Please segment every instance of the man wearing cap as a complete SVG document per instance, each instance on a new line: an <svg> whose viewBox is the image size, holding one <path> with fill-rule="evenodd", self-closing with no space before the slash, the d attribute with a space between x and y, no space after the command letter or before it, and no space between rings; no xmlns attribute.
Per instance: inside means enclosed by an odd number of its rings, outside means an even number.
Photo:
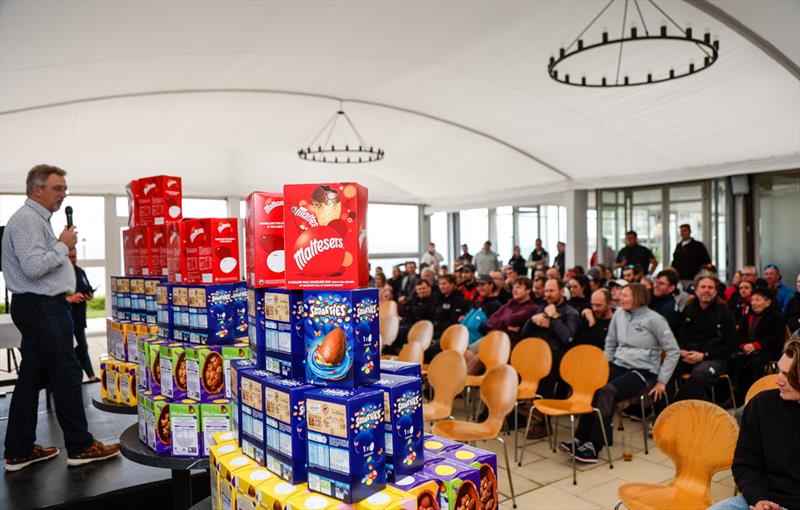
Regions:
<svg viewBox="0 0 800 510"><path fill-rule="evenodd" d="M487 274L494 270L499 269L500 265L498 254L491 250L492 243L487 240L484 244L482 250L475 255L473 261L479 275Z"/></svg>
<svg viewBox="0 0 800 510"><path fill-rule="evenodd" d="M461 322L467 329L469 333L469 344L473 343L477 341L490 330L487 326L488 318L500 309L502 305L497 298L497 289L495 283L491 277L483 275L477 278L477 293L471 303L471 307Z"/></svg>
<svg viewBox="0 0 800 510"><path fill-rule="evenodd" d="M476 291L475 270L475 266L471 264L464 264L459 268L460 276L460 284L458 285L458 289L463 295L468 302L472 301L475 295Z"/></svg>
<svg viewBox="0 0 800 510"><path fill-rule="evenodd" d="M789 288L782 283L782 276L778 267L773 264L769 264L764 267L763 276L764 278L776 297L777 303L780 309L781 313L784 313L793 293Z"/></svg>
<svg viewBox="0 0 800 510"><path fill-rule="evenodd" d="M651 250L638 244L638 236L636 232L632 230L626 233L626 246L621 249L617 255L614 265L617 269L631 264L639 264L643 269L648 267L647 274L652 274L657 266L657 261Z"/></svg>
<svg viewBox="0 0 800 510"><path fill-rule="evenodd" d="M697 274L700 268L711 262L709 254L703 243L692 238L691 233L691 228L687 223L679 226L681 240L676 247L673 254L673 258L671 266L677 270L684 288L687 288Z"/></svg>

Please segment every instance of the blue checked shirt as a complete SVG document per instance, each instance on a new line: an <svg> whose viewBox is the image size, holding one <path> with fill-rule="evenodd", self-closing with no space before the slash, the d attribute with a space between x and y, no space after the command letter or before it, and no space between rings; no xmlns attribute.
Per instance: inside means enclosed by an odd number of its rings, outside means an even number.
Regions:
<svg viewBox="0 0 800 510"><path fill-rule="evenodd" d="M6 286L14 293L31 293L51 296L75 292L76 282L75 271L67 256L69 250L64 244L59 242L50 223L52 213L38 203L30 199L26 199L25 204L11 216L4 232L2 243L2 268Z"/></svg>

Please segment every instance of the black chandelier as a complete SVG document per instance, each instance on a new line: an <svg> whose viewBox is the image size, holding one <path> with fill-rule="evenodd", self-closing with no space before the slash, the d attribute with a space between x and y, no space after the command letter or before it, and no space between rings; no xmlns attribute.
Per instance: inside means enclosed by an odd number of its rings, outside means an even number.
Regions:
<svg viewBox="0 0 800 510"><path fill-rule="evenodd" d="M384 151L366 143L340 104L340 108L323 127L306 147L298 151L299 158L308 161L328 163L362 163L375 162L384 158ZM358 145L353 145L343 142L338 145L330 142L335 134L338 138L341 133L336 134L336 128L342 118L346 123L341 123L344 127L339 131L349 129L354 134ZM324 141L321 145L318 141L324 132L328 132Z"/></svg>
<svg viewBox="0 0 800 510"><path fill-rule="evenodd" d="M558 57L551 56L548 65L548 73L552 79L562 84L586 87L619 87L645 85L663 82L688 76L706 69L715 63L719 56L719 40L715 37L713 41L710 34L707 30L701 39L694 37L691 26L683 28L652 0L647 1L665 18L656 34L649 31L638 0L625 0L621 31L618 39L611 39L607 29L603 27L601 42L586 44L582 37L596 22L616 0L610 0L595 18L578 35L567 48L559 48ZM643 43L668 40L684 42L696 46L702 53L702 65L696 67L694 61L690 61L688 67L678 71L672 66L667 74L655 75L650 71L633 78L626 74L620 79L624 43ZM586 76L582 76L578 79L567 72L559 74L558 66L573 56L596 49L619 44L615 80L608 80L605 75L597 81L587 80ZM633 24L626 33L629 3L634 4L645 34L639 33L634 15L632 13ZM668 34L666 19L678 29L679 34Z"/></svg>

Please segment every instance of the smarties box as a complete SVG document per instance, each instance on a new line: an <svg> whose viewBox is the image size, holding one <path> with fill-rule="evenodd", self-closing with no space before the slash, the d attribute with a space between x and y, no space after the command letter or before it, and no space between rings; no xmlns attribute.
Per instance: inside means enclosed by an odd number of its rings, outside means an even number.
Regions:
<svg viewBox="0 0 800 510"><path fill-rule="evenodd" d="M471 466L439 457L426 458L423 470L423 474L439 481L442 488L440 495L440 506L442 510L454 510L458 508L470 508L476 510L480 508L480 499L478 491L480 484L480 477L479 470Z"/></svg>
<svg viewBox="0 0 800 510"><path fill-rule="evenodd" d="M125 188L128 196L129 216L128 226L141 225L158 225L178 221L182 218L182 195L181 178L172 176L160 175L137 179L130 182Z"/></svg>
<svg viewBox="0 0 800 510"><path fill-rule="evenodd" d="M156 289L156 317L157 333L160 338L171 340L173 337L173 324L172 301L172 291L174 284L162 283L158 283Z"/></svg>
<svg viewBox="0 0 800 510"><path fill-rule="evenodd" d="M307 439L308 451L308 483L310 489L349 503L363 499L385 487L385 447L383 397L383 391L364 388L353 389L337 388L322 388L306 392Z"/></svg>
<svg viewBox="0 0 800 510"><path fill-rule="evenodd" d="M231 430L234 434L237 441L237 445L241 447L241 443L239 434L241 418L241 405L239 405L240 396L241 376L242 374L255 369L255 362L249 359L235 360L231 361L230 378L230 385L226 386L226 390L230 390L230 398L232 402Z"/></svg>
<svg viewBox="0 0 800 510"><path fill-rule="evenodd" d="M379 379L379 330L377 289L361 289L350 291L303 291L303 307L306 366L306 381L317 385L354 388L367 385Z"/></svg>
<svg viewBox="0 0 800 510"><path fill-rule="evenodd" d="M421 380L413 377L382 374L381 378L370 386L384 391L384 404L386 464L387 480L394 481L396 477L415 472L421 469L424 460L423 443L423 426L422 389Z"/></svg>
<svg viewBox="0 0 800 510"><path fill-rule="evenodd" d="M213 345L232 343L239 337L246 335L246 323L242 324L239 320L240 312L245 313L247 306L245 293L239 292L245 284L239 283L230 284L193 285L179 286L173 290L173 318L176 328L185 329L209 334L207 336L199 335L206 339L206 343ZM186 288L186 305L183 309L183 291L178 291L182 288Z"/></svg>
<svg viewBox="0 0 800 510"><path fill-rule="evenodd" d="M380 363L381 374L389 374L414 377L421 379L421 365L417 363L408 362L396 360L381 360Z"/></svg>
<svg viewBox="0 0 800 510"><path fill-rule="evenodd" d="M327 184L297 184L284 186L284 231L286 275L286 286L291 289L353 289L368 286L367 238L366 234L367 189L355 183L331 183Z"/></svg>
<svg viewBox="0 0 800 510"><path fill-rule="evenodd" d="M283 215L284 209L283 194L275 193L253 192L246 199L245 239L246 251L246 280L252 287L262 287L283 286L285 282L284 227Z"/></svg>
<svg viewBox="0 0 800 510"><path fill-rule="evenodd" d="M287 481L294 484L306 482L306 460L307 456L306 437L305 393L315 387L299 381L275 377L264 382L266 448L267 452L266 464L268 469Z"/></svg>
<svg viewBox="0 0 800 510"><path fill-rule="evenodd" d="M239 440L244 453L264 467L266 459L265 454L266 446L264 388L273 375L261 370L253 370L241 373L239 393L240 420L239 425Z"/></svg>
<svg viewBox="0 0 800 510"><path fill-rule="evenodd" d="M298 358L302 361L305 355L303 331L303 296L302 291L291 291L280 288L270 288L264 289L248 287L247 291L248 319L249 324L248 335L252 353L263 368L263 357L269 355L278 355L281 359ZM299 379L305 378L303 373Z"/></svg>
<svg viewBox="0 0 800 510"><path fill-rule="evenodd" d="M457 448L449 449L440 455L444 458L463 463L479 469L480 475L479 495L481 503L481 507L486 510L493 510L497 508L498 504L497 457L495 453L462 444Z"/></svg>

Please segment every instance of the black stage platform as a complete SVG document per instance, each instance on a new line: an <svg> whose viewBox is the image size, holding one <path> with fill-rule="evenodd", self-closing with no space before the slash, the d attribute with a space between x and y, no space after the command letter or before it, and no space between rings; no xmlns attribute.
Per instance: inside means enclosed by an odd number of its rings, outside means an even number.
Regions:
<svg viewBox="0 0 800 510"><path fill-rule="evenodd" d="M109 509L120 510L145 508L149 510L172 509L171 470L145 466L133 462L120 455L113 459L75 468L69 468L66 463L66 452L63 448L64 442L54 411L47 412L42 390L40 400L36 442L43 445L60 447L61 452L58 458L46 461L13 473L2 472L0 483L0 508L18 510L32 508L52 508ZM101 391L99 384L83 385L84 395L83 399L90 430L95 437L104 442L118 442L120 434L138 420L136 416L107 413L92 406L92 398ZM192 471L192 491L195 502L209 496L210 487L207 470ZM5 438L11 394L0 398L0 438ZM3 458L4 446L0 443L0 458Z"/></svg>

